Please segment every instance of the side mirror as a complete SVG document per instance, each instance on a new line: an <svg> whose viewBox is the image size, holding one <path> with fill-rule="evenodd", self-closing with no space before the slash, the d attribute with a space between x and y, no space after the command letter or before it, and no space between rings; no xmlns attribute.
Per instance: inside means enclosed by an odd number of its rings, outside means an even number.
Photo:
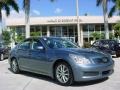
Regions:
<svg viewBox="0 0 120 90"><path fill-rule="evenodd" d="M44 47L42 46L38 46L37 49L40 50L44 50Z"/></svg>

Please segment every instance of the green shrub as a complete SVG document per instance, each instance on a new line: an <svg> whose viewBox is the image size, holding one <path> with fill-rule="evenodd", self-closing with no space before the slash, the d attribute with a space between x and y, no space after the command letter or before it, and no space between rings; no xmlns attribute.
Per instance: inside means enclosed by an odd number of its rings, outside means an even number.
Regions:
<svg viewBox="0 0 120 90"><path fill-rule="evenodd" d="M84 42L84 48L90 48L91 46L92 45L88 42Z"/></svg>

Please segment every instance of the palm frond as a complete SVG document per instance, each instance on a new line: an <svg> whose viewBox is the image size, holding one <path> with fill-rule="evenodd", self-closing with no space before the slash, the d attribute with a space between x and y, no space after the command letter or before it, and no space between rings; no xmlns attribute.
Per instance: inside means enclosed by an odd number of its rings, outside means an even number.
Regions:
<svg viewBox="0 0 120 90"><path fill-rule="evenodd" d="M14 1L16 0L8 0L8 4L16 11L19 12L19 8L16 2Z"/></svg>
<svg viewBox="0 0 120 90"><path fill-rule="evenodd" d="M103 0L97 0L96 5L96 6L100 6L102 4Z"/></svg>
<svg viewBox="0 0 120 90"><path fill-rule="evenodd" d="M107 16L112 17L116 10L116 6L114 5L110 10L109 15Z"/></svg>
<svg viewBox="0 0 120 90"><path fill-rule="evenodd" d="M10 14L10 7L6 5L4 5L4 8L6 12L6 15L9 16Z"/></svg>
<svg viewBox="0 0 120 90"><path fill-rule="evenodd" d="M11 7L16 11L19 12L19 8L15 0L0 0L0 15L1 13L0 18L0 22L2 18L2 9L4 9L6 13L7 17L8 16L10 15L10 11Z"/></svg>

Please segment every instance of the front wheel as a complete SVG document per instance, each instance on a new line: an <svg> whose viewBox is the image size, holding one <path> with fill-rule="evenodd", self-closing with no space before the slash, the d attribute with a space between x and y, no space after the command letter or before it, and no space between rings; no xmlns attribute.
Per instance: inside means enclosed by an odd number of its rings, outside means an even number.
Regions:
<svg viewBox="0 0 120 90"><path fill-rule="evenodd" d="M72 84L73 82L73 75L71 67L66 63L60 63L56 65L55 70L55 78L59 83L60 84L66 86L68 86Z"/></svg>
<svg viewBox="0 0 120 90"><path fill-rule="evenodd" d="M116 52L116 57L120 57L120 52L118 52L117 54Z"/></svg>
<svg viewBox="0 0 120 90"><path fill-rule="evenodd" d="M10 67L11 65L11 68L12 72L16 74L19 73L20 69L19 71L19 67L16 59L12 59L11 63Z"/></svg>

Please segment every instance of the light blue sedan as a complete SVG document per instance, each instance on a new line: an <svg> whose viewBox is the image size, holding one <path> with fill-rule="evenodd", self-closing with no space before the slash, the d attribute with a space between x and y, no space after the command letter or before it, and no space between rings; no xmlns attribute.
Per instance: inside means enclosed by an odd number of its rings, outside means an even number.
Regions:
<svg viewBox="0 0 120 90"><path fill-rule="evenodd" d="M67 40L61 39L62 38L46 37L41 37L43 38L38 37L34 38L29 38L25 40L19 44L13 49L11 51L9 56L9 62L11 69L14 73L18 73L21 71L27 71L45 75L49 76L56 79L61 85L70 85L75 81L87 81L101 79L109 76L113 73L114 61L113 61L111 56L100 52L88 49L84 49L80 48L75 44Z"/></svg>

